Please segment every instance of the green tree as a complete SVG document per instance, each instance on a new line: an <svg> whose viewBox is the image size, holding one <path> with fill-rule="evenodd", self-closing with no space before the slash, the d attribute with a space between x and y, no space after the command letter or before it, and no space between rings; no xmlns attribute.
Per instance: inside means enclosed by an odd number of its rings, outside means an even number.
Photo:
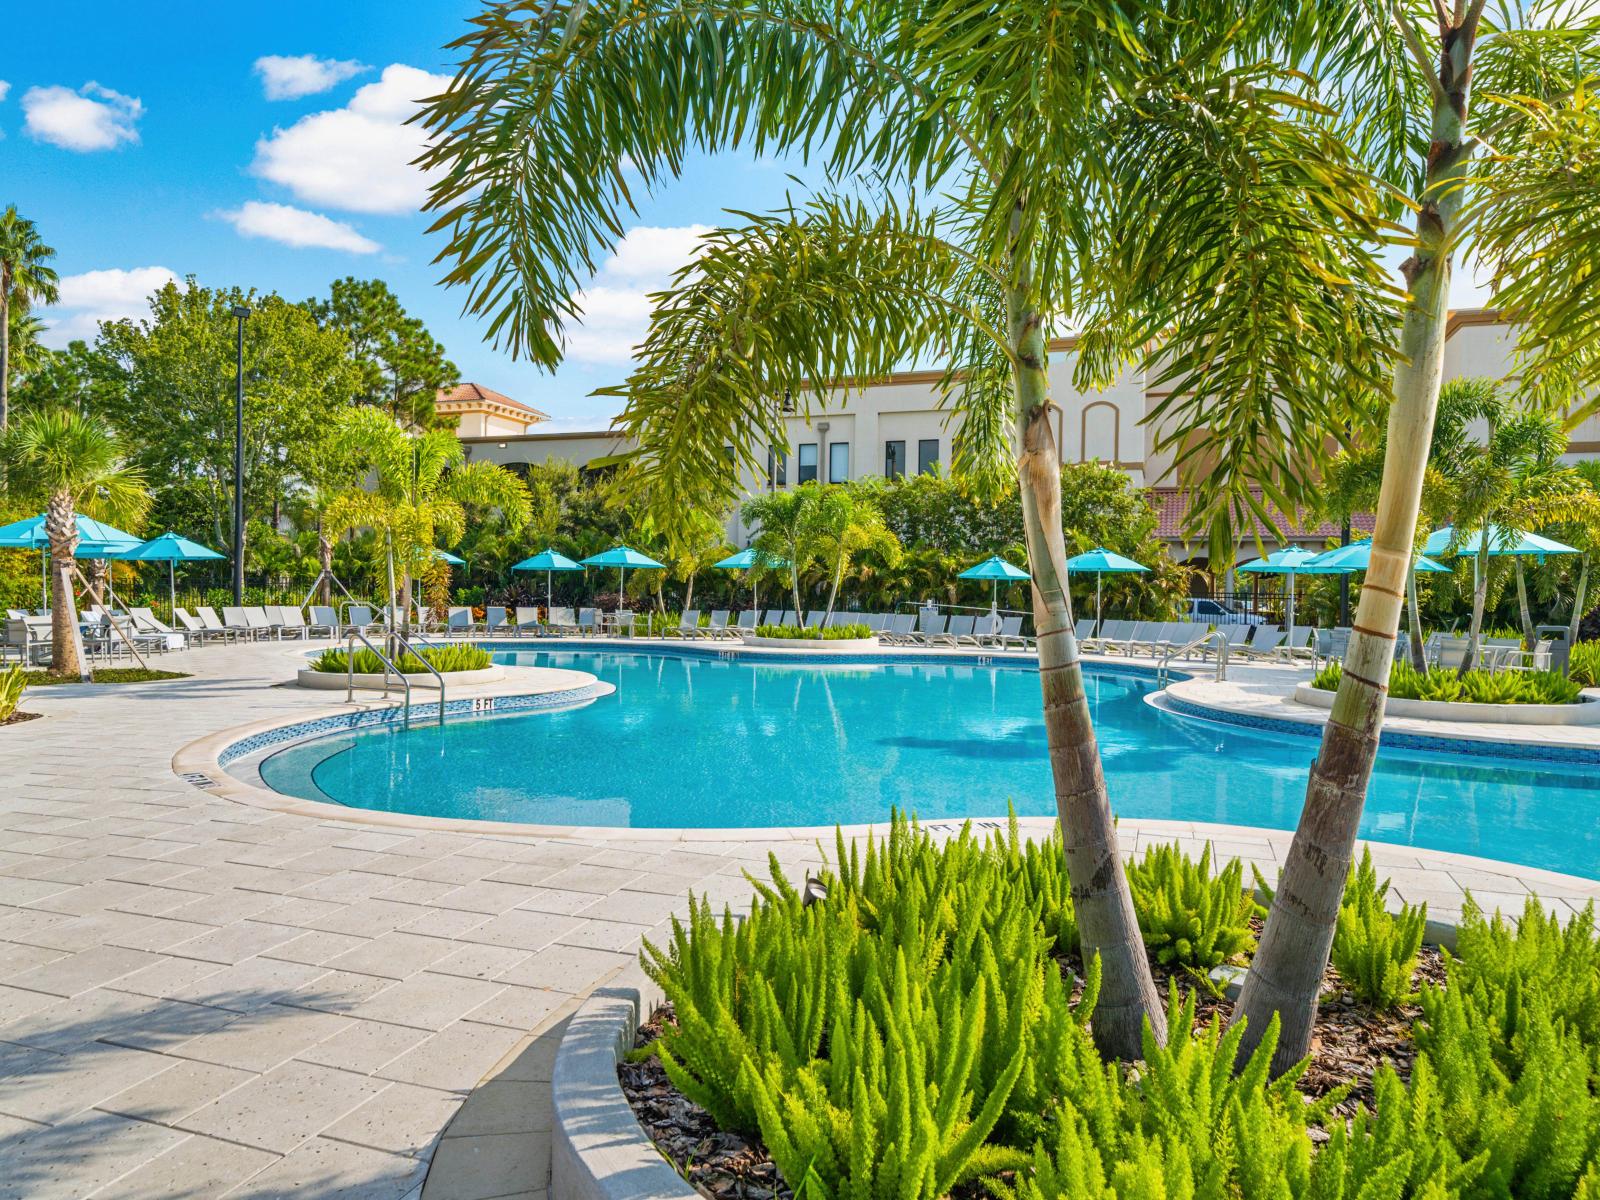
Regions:
<svg viewBox="0 0 1600 1200"><path fill-rule="evenodd" d="M742 518L746 524L759 527L750 544L763 556L763 561L785 561L797 619L803 619L804 604L801 597L800 578L822 555L824 534L818 522L818 501L822 488L816 483L807 483L791 490L770 492L750 499L742 507ZM764 571L758 567L754 572L757 579Z"/></svg>
<svg viewBox="0 0 1600 1200"><path fill-rule="evenodd" d="M890 569L899 563L901 552L899 540L885 525L881 511L869 502L862 502L849 488L827 487L815 497L815 512L812 518L818 541L818 559L827 572L829 585L826 613L831 618L836 603L840 584L858 554L869 550Z"/></svg>
<svg viewBox="0 0 1600 1200"><path fill-rule="evenodd" d="M149 480L202 480L210 499L210 530L202 539L223 546L231 530L235 387L235 304L249 306L244 345L245 389L244 440L246 517L274 515L288 499L296 481L313 471L328 423L353 400L359 382L342 333L320 329L305 308L274 295L241 290L203 288L191 277L182 286L171 282L152 295L150 318L104 324L98 346L118 367L121 386L109 395L108 416L129 438L135 463Z"/></svg>
<svg viewBox="0 0 1600 1200"><path fill-rule="evenodd" d="M351 486L334 498L323 515L324 528L333 536L362 526L377 532L382 540L390 603L395 603L395 573L401 572L401 627L410 629L412 580L425 576L441 540L449 547L457 544L465 532L467 504L497 507L512 528L520 528L530 516L527 488L513 473L488 461L467 462L460 442L446 430L411 433L386 412L361 406L340 413L334 434L362 470L371 474L371 487Z"/></svg>
<svg viewBox="0 0 1600 1200"><path fill-rule="evenodd" d="M1596 519L1599 503L1583 475L1559 461L1569 445L1564 420L1553 413L1529 407L1488 378L1466 378L1449 381L1442 390L1433 440L1432 459L1440 476L1456 533L1461 540L1493 524L1509 535L1561 522L1585 522ZM1496 562L1490 538L1481 538L1475 558L1468 651L1461 668L1463 673L1475 665L1480 651L1484 615ZM1518 598L1518 610L1525 643L1531 647L1536 640L1527 597L1525 571L1521 555L1512 559ZM1476 427L1485 426L1487 435L1480 439Z"/></svg>
<svg viewBox="0 0 1600 1200"><path fill-rule="evenodd" d="M696 580L699 574L730 553L724 516L714 512L696 511L687 521L675 523L666 541L664 551L670 574L685 583L683 609L692 607Z"/></svg>
<svg viewBox="0 0 1600 1200"><path fill-rule="evenodd" d="M19 416L0 441L0 461L5 465L8 495L30 507L44 507L52 565L52 673L89 678L89 671L78 635L75 599L70 573L78 543L77 517L79 513L122 526L139 527L149 506L149 494L139 473L124 462L121 446L104 422L64 409L29 411Z"/></svg>
<svg viewBox="0 0 1600 1200"><path fill-rule="evenodd" d="M83 414L107 413L116 407L124 383L116 363L96 347L82 340L73 340L64 350L46 351L18 383L13 395L13 408L69 407Z"/></svg>
<svg viewBox="0 0 1600 1200"><path fill-rule="evenodd" d="M11 338L13 330L11 313L14 308L26 312L33 304L54 304L58 298L58 274L48 264L57 252L41 240L34 222L21 217L15 205L9 205L0 215L0 432L8 426L12 364Z"/></svg>
<svg viewBox="0 0 1600 1200"><path fill-rule="evenodd" d="M1588 607L1589 581L1592 557L1600 547L1600 521L1586 520L1571 523L1572 528L1567 533L1567 537L1575 542L1582 551L1574 584L1571 614L1568 629L1568 641L1575 646L1578 640L1580 626ZM1573 468L1594 497L1600 498L1600 460L1588 459L1574 464Z"/></svg>
<svg viewBox="0 0 1600 1200"><path fill-rule="evenodd" d="M307 305L322 326L345 334L351 356L360 375L359 401L381 408L418 429L454 428L453 418L442 421L433 407L437 393L458 383L458 371L420 319L410 317L384 281L345 277L332 283L328 300L308 300Z"/></svg>

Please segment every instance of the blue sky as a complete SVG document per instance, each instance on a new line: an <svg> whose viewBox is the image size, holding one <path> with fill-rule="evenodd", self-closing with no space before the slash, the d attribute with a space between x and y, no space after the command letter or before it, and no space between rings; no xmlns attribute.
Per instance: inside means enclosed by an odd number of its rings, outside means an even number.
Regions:
<svg viewBox="0 0 1600 1200"><path fill-rule="evenodd" d="M636 228L589 288L591 318L572 340L568 359L554 378L483 343L479 324L460 317L457 297L437 285L436 240L424 236L421 176L407 165L417 135L400 127L408 102L429 89L427 75L448 76L453 65L443 48L478 5L461 0L426 3L365 0L279 0L269 5L80 1L72 4L20 6L8 19L9 46L28 51L0 58L0 205L15 203L58 251L64 303L48 315L55 343L91 332L97 319L143 313L143 297L169 275L195 275L204 285L251 285L296 299L325 293L331 280L347 274L384 278L445 345L464 376L534 404L570 427L594 427L612 413L615 401L586 399L588 391L623 378L630 346L643 329L645 291L660 284L694 244L694 227L717 223L721 207L769 207L781 200L786 181L781 171L744 157L692 161L683 179L641 209Z"/></svg>

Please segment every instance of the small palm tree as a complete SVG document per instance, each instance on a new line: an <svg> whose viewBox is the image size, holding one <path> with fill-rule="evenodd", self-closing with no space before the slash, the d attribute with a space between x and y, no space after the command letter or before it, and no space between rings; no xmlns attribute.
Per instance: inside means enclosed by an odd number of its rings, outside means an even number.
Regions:
<svg viewBox="0 0 1600 1200"><path fill-rule="evenodd" d="M822 533L817 524L817 498L821 489L818 485L808 483L792 490L775 492L756 497L743 505L742 514L745 523L759 527L759 531L750 544L768 559L785 560L797 619L801 619L804 606L801 597L800 577L816 563L822 550Z"/></svg>
<svg viewBox="0 0 1600 1200"><path fill-rule="evenodd" d="M1587 609L1589 580L1592 556L1600 547L1600 518L1576 523L1577 532L1572 537L1582 551L1575 583L1571 615L1568 630L1568 643L1576 645L1580 626ZM1574 470L1595 497L1600 498L1600 460L1591 459L1574 464Z"/></svg>
<svg viewBox="0 0 1600 1200"><path fill-rule="evenodd" d="M331 538L359 526L373 529L382 537L391 607L396 601L395 571L403 577L399 596L402 628L409 630L412 582L426 573L440 538L453 547L465 533L467 504L499 508L511 529L518 529L530 518L527 487L515 474L489 461L466 462L464 449L453 433L437 430L414 434L401 427L392 416L374 408L362 407L344 411L335 428L335 437L376 480L372 490L354 486L338 494L324 512L324 528Z"/></svg>
<svg viewBox="0 0 1600 1200"><path fill-rule="evenodd" d="M140 474L125 465L121 446L105 424L69 409L45 409L22 414L0 441L0 462L4 463L9 494L28 504L44 506L49 547L55 569L52 575L52 673L90 677L77 632L77 612L69 573L78 544L77 514L82 514L123 526L138 526L150 507L150 497Z"/></svg>
<svg viewBox="0 0 1600 1200"><path fill-rule="evenodd" d="M55 256L55 250L40 240L35 223L20 217L15 205L10 205L0 215L0 432L7 427L9 416L9 394L11 367L11 309L14 304L25 309L36 303L55 303L58 297L58 273L46 263Z"/></svg>
<svg viewBox="0 0 1600 1200"><path fill-rule="evenodd" d="M881 511L869 501L862 499L846 488L827 488L816 497L816 510L813 520L818 536L820 562L827 570L830 582L826 612L831 618L837 599L840 583L851 567L855 555L864 550L874 551L889 567L898 563L901 553L900 540L886 527Z"/></svg>

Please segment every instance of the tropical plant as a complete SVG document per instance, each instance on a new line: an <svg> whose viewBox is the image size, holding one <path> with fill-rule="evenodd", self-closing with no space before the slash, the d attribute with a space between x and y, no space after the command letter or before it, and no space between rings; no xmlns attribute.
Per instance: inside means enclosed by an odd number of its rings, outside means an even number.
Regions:
<svg viewBox="0 0 1600 1200"><path fill-rule="evenodd" d="M527 489L517 477L500 466L483 460L467 463L461 442L451 433L439 430L410 434L383 410L361 406L340 413L334 435L361 469L372 471L374 487L349 487L328 504L323 517L324 527L332 538L355 527L368 527L381 534L387 566L390 603L395 603L395 570L403 573L399 597L404 624L410 625L412 581L426 572L440 540L456 545L465 530L465 504L495 506L514 530L530 515Z"/></svg>
<svg viewBox="0 0 1600 1200"><path fill-rule="evenodd" d="M830 581L825 612L831 618L837 600L840 584L858 554L870 550L884 566L892 569L898 564L901 552L899 540L885 525L881 511L874 505L859 498L856 493L841 487L825 487L814 497L815 509L811 521L818 543L817 557L828 573Z"/></svg>
<svg viewBox="0 0 1600 1200"><path fill-rule="evenodd" d="M79 635L72 575L78 541L77 515L82 514L125 527L139 527L151 502L141 474L125 464L121 445L103 422L66 409L28 411L14 421L0 442L0 454L10 495L26 505L43 507L51 558L52 672L90 678Z"/></svg>
<svg viewBox="0 0 1600 1200"><path fill-rule="evenodd" d="M1423 675L1404 660L1397 660L1391 667L1388 692L1391 699L1506 704L1570 704L1581 702L1581 683L1576 679L1551 671L1502 672L1495 674L1477 669L1464 675L1434 672ZM1318 669L1309 686L1326 691L1337 691L1344 671L1337 661Z"/></svg>
<svg viewBox="0 0 1600 1200"><path fill-rule="evenodd" d="M787 563L787 567L763 566L751 571L755 576L775 570L787 570L795 613L803 611L800 586L800 576L817 561L823 550L823 533L818 523L818 500L822 490L819 484L807 484L788 491L776 491L755 497L745 503L742 509L742 519L759 530L751 540L751 546L759 552L763 563Z"/></svg>
<svg viewBox="0 0 1600 1200"><path fill-rule="evenodd" d="M1600 547L1600 520L1590 519L1574 523L1574 528L1565 536L1576 543L1581 552L1573 588L1572 606L1568 627L1568 642L1574 646L1578 643L1580 626L1589 606L1589 582L1592 556ZM1600 459L1586 459L1572 464L1572 468L1593 495L1600 497Z"/></svg>
<svg viewBox="0 0 1600 1200"><path fill-rule="evenodd" d="M5 723L17 710L27 683L22 665L18 664L11 667L0 670L0 724Z"/></svg>
<svg viewBox="0 0 1600 1200"><path fill-rule="evenodd" d="M1259 909L1242 885L1243 869L1239 859L1233 859L1219 872L1213 873L1209 842L1197 863L1172 844L1153 844L1143 859L1129 867L1129 879L1141 931L1146 944L1164 966L1209 970L1250 949L1256 938L1249 922Z"/></svg>
<svg viewBox="0 0 1600 1200"><path fill-rule="evenodd" d="M15 205L9 205L0 215L0 433L6 429L9 421L10 400L12 313L13 306L26 310L34 304L54 304L58 299L58 274L48 263L57 252L41 240L34 222L21 217Z"/></svg>
<svg viewBox="0 0 1600 1200"><path fill-rule="evenodd" d="M1391 913L1386 906L1390 881L1379 882L1369 848L1365 848L1360 863L1351 870L1341 905L1330 957L1343 982L1357 998L1379 1009L1391 1009L1416 998L1411 983L1426 926L1426 905L1402 905L1400 913Z"/></svg>
<svg viewBox="0 0 1600 1200"><path fill-rule="evenodd" d="M1568 666L1568 677L1581 687L1588 688L1600 687L1600 642L1589 641L1576 644L1571 649Z"/></svg>
<svg viewBox="0 0 1600 1200"><path fill-rule="evenodd" d="M430 666L442 673L482 670L492 665L492 655L480 647L462 644L420 647L414 652L408 652L393 662L402 674L425 674ZM344 648L328 648L311 661L311 670L323 673L345 674L350 668L350 657ZM354 674L382 674L386 671L383 661L375 651L363 646L355 651Z"/></svg>
<svg viewBox="0 0 1600 1200"><path fill-rule="evenodd" d="M870 627L864 624L851 624L820 627L812 627L792 625L760 625L754 631L756 636L766 638L804 640L839 640L864 639L873 636Z"/></svg>

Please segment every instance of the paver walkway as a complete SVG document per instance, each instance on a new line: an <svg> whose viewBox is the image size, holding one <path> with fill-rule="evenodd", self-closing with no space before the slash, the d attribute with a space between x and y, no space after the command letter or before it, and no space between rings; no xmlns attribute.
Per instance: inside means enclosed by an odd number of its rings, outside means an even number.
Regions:
<svg viewBox="0 0 1600 1200"><path fill-rule="evenodd" d="M745 867L763 870L769 849L797 871L816 857L811 843L738 838L663 844L618 837L522 837L382 829L273 811L221 799L174 776L170 759L186 743L224 727L327 707L330 696L266 684L290 678L296 646L272 644L173 653L155 664L195 673L189 681L89 690L74 686L30 691L23 706L47 716L0 732L0 1197L420 1197L436 1200L542 1197L549 1177L549 1071L559 1027L581 997L631 962L641 936L661 926L691 888L719 902L746 898ZM1556 902L1577 905L1600 887L1391 846L1376 851L1401 893L1451 911L1468 885L1492 902L1518 903L1531 885ZM1288 834L1125 821L1128 851L1154 838L1221 838L1218 849L1272 866L1288 843Z"/></svg>

